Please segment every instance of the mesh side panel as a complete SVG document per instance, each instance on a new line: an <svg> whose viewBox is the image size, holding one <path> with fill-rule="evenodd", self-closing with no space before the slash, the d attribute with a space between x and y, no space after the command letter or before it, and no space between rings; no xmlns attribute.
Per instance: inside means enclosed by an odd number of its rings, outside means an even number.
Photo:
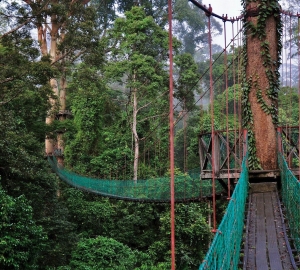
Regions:
<svg viewBox="0 0 300 270"><path fill-rule="evenodd" d="M74 187L93 193L108 197L127 200L146 201L170 201L170 178L168 177L157 178L142 180L135 182L132 180L116 180L98 179L81 176L59 167L55 158L50 158L49 156L48 160L54 172L64 181ZM175 176L175 200L180 201L203 198L204 197L210 197L212 194L212 185L210 180L201 181L200 176L200 171L196 169L183 176ZM216 181L216 192L220 193L224 191L223 187Z"/></svg>
<svg viewBox="0 0 300 270"><path fill-rule="evenodd" d="M238 266L240 254L240 247L242 240L245 211L245 207L248 191L249 184L248 181L248 170L246 166L246 158L245 158L242 165L242 172L239 179L227 208L226 212L220 224L209 250L204 260L200 266L199 270L208 269L238 269Z"/></svg>
<svg viewBox="0 0 300 270"><path fill-rule="evenodd" d="M300 225L299 227L300 221L300 183L293 173L289 169L286 161L280 152L278 155L278 162L280 167L282 188L281 191L282 196L282 200L286 210L286 214L290 229L291 235L294 241L295 246L298 252L300 252Z"/></svg>

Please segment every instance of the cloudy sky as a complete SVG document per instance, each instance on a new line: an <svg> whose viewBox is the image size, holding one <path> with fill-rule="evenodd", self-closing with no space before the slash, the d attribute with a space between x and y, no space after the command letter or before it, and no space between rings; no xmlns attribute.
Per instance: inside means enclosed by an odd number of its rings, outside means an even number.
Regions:
<svg viewBox="0 0 300 270"><path fill-rule="evenodd" d="M211 4L214 14L215 13L221 16L223 14L227 14L229 18L230 17L236 17L240 15L242 11L242 7L241 2L240 0L202 0L202 4L207 6ZM224 47L224 36L215 36L217 37L213 37L213 43L219 44L220 46ZM232 27L231 23L226 23L227 39L228 40L232 38ZM219 22L223 25L223 22L220 20ZM233 31L236 31L236 27L235 30Z"/></svg>
<svg viewBox="0 0 300 270"><path fill-rule="evenodd" d="M208 6L208 4L211 4L213 8L213 12L220 15L228 13L228 16L237 16L241 13L242 9L241 0L202 0L202 3ZM287 9L289 5L289 0L280 0L279 2L283 8ZM299 8L297 11L299 12Z"/></svg>
<svg viewBox="0 0 300 270"><path fill-rule="evenodd" d="M240 15L242 10L241 1L239 0L202 0L202 3L208 6L210 3L213 9L213 12L219 15L226 14L228 14L229 17L238 16Z"/></svg>

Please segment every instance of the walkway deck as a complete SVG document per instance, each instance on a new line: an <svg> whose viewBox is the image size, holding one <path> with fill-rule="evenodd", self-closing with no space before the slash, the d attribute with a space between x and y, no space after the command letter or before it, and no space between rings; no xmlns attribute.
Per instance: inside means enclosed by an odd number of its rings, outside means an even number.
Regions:
<svg viewBox="0 0 300 270"><path fill-rule="evenodd" d="M280 270L297 269L294 259L290 257L291 251L285 232L278 195L275 183L269 183L266 185L261 183L257 184L251 184L252 190L249 195L249 201L248 208L246 240L245 239L243 270Z"/></svg>

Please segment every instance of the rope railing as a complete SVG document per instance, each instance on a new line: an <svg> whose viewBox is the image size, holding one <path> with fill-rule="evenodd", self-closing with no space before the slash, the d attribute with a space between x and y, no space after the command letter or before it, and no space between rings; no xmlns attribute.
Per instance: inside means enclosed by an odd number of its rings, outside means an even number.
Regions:
<svg viewBox="0 0 300 270"><path fill-rule="evenodd" d="M286 214L290 229L290 233L297 251L300 252L300 225L299 227L300 221L300 183L298 180L289 168L287 163L282 153L278 153L278 161L281 173L281 181L282 187L281 189L282 201L286 211Z"/></svg>
<svg viewBox="0 0 300 270"><path fill-rule="evenodd" d="M121 180L99 179L82 176L69 171L60 166L54 157L48 157L48 160L53 170L61 180L76 188L92 193L111 198L134 201L147 202L170 202L170 177L153 178L142 180L133 181L132 179L128 180ZM200 168L197 173L193 170L183 175L175 176L175 201L178 202L197 200L207 198L212 196L212 182L208 180L201 180L200 175ZM216 181L216 193L220 194L225 191L221 185Z"/></svg>
<svg viewBox="0 0 300 270"><path fill-rule="evenodd" d="M245 214L245 208L249 185L248 178L248 169L246 165L247 161L246 156L243 161L242 166L242 171L239 179L229 203L225 214L216 232L215 236L208 252L204 260L200 266L199 270L210 269L238 269L240 254L240 248L242 240Z"/></svg>

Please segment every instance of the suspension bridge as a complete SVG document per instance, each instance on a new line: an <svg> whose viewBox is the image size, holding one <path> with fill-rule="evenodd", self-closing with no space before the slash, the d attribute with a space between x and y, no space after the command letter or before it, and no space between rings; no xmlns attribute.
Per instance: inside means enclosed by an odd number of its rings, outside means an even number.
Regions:
<svg viewBox="0 0 300 270"><path fill-rule="evenodd" d="M47 152L49 162L53 170L62 180L75 187L85 191L116 199L145 202L171 202L171 239L172 269L175 269L174 202L211 200L213 205L213 221L212 230L215 235L206 256L198 269L299 269L300 237L300 213L299 152L300 148L299 125L282 121L288 118L293 100L287 101L286 107L278 103L278 93L282 88L295 89L294 79L299 81L300 67L300 53L299 14L282 10L277 1L244 1L244 13L237 17L215 14L210 5L208 7L194 0L189 1L205 13L208 21L208 40L210 52L209 79L209 88L204 92L210 94L211 131L202 132L198 137L199 168L185 171L182 175L174 176L174 149L170 148L170 167L171 177L157 177L141 180L97 179L79 175L65 169L60 162L63 156L63 149L55 147L53 153ZM214 63L212 56L211 18L221 20L224 25L224 49L222 54L224 61L222 78L213 78ZM223 92L227 104L219 113L224 115L222 129L216 129L214 105L215 92ZM220 196L226 196L229 202L225 215L217 228L216 213L216 200ZM174 127L172 94L170 94L170 145L174 144L172 131ZM233 130L229 126L228 111L233 110L234 119ZM172 59L170 55L170 93L172 93ZM232 36L228 37L226 31L226 24L232 24ZM229 102L229 87L233 87L234 98ZM172 17L169 13L170 37L172 36ZM233 74L233 81L229 83L228 74L231 70ZM229 45L232 50L230 62L227 55ZM298 74L293 73L297 64ZM221 84L216 84L216 80L222 80ZM173 8L169 0L169 10ZM172 43L170 38L170 50L172 50ZM298 96L300 91L299 83Z"/></svg>

